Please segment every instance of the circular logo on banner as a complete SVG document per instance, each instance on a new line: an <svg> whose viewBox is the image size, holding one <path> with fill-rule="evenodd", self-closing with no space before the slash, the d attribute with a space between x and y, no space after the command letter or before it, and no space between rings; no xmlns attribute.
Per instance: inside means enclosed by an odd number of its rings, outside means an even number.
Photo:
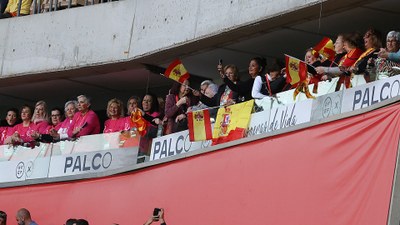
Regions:
<svg viewBox="0 0 400 225"><path fill-rule="evenodd" d="M30 177L31 176L33 172L34 164L32 161L29 161L26 166L26 171L25 169L26 177Z"/></svg>
<svg viewBox="0 0 400 225"><path fill-rule="evenodd" d="M25 170L25 166L23 162L22 161L18 163L16 167L16 175L17 179L20 179L24 174Z"/></svg>
<svg viewBox="0 0 400 225"><path fill-rule="evenodd" d="M329 97L327 97L324 101L322 111L322 117L325 118L329 116L331 112L332 108L332 99Z"/></svg>

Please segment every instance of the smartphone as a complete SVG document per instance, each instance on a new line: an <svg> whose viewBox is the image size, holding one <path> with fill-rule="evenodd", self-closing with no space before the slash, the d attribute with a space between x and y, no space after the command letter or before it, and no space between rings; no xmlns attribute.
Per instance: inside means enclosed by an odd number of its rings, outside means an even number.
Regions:
<svg viewBox="0 0 400 225"><path fill-rule="evenodd" d="M221 65L222 65L223 62L222 59L219 59L218 64Z"/></svg>
<svg viewBox="0 0 400 225"><path fill-rule="evenodd" d="M160 208L154 208L153 213L153 217L155 221L158 221L159 219L159 214L161 210Z"/></svg>

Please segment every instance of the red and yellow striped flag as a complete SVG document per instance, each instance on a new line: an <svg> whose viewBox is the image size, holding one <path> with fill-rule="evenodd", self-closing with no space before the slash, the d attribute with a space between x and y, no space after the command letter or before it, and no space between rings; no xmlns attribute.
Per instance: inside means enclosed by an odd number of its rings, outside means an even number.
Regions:
<svg viewBox="0 0 400 225"><path fill-rule="evenodd" d="M178 59L176 60L170 64L166 70L164 75L169 78L179 82L182 83L190 77L189 73L187 71L180 60Z"/></svg>
<svg viewBox="0 0 400 225"><path fill-rule="evenodd" d="M285 55L286 63L286 77L287 83L289 83L292 85L296 84L307 79L307 64L304 62L291 56Z"/></svg>
<svg viewBox="0 0 400 225"><path fill-rule="evenodd" d="M209 110L205 109L205 110L194 111L188 112L188 121L189 133L190 141L194 141L211 140L212 138L212 134Z"/></svg>
<svg viewBox="0 0 400 225"><path fill-rule="evenodd" d="M313 49L315 52L320 54L331 61L333 61L335 57L336 53L334 49L334 45L332 40L330 38L324 37L321 41L321 42L316 45ZM318 57L318 54L314 54L315 57Z"/></svg>

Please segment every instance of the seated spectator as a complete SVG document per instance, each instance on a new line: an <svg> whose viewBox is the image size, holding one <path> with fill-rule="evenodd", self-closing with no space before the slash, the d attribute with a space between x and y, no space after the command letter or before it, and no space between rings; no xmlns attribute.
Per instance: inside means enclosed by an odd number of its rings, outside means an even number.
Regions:
<svg viewBox="0 0 400 225"><path fill-rule="evenodd" d="M151 215L148 220L143 224L145 225L149 225L153 223L154 222L159 221L160 223L160 225L166 225L166 223L164 217L164 209L161 208L159 212L159 215L157 216Z"/></svg>
<svg viewBox="0 0 400 225"><path fill-rule="evenodd" d="M0 212L0 225L6 225L7 223L7 214L5 212L1 211Z"/></svg>
<svg viewBox="0 0 400 225"><path fill-rule="evenodd" d="M34 111L32 118L32 121L36 126L37 131L41 134L47 133L46 132L49 125L48 121L49 121L46 102L41 100L36 103Z"/></svg>
<svg viewBox="0 0 400 225"><path fill-rule="evenodd" d="M64 140L68 138L68 130L71 125L74 116L77 111L77 105L78 105L77 101L73 100L66 102L64 110L66 119L62 122L57 132L50 132L50 134L53 138L55 140Z"/></svg>
<svg viewBox="0 0 400 225"><path fill-rule="evenodd" d="M355 74L363 74L366 82L370 82L370 75L368 70L366 70L368 62L372 59L374 60L377 58L377 54L382 46L382 34L377 30L373 28L369 28L363 37L364 41L364 46L366 50L364 52L350 69Z"/></svg>
<svg viewBox="0 0 400 225"><path fill-rule="evenodd" d="M15 125L12 129L9 137L8 135L4 142L6 144L18 144L29 143L34 141L34 138L32 138L32 134L36 132L36 126L32 121L31 123L32 114L32 110L30 106L24 105L21 109L21 115L22 123Z"/></svg>
<svg viewBox="0 0 400 225"><path fill-rule="evenodd" d="M238 96L239 98L239 96L237 92L231 90L228 85L225 83L218 87L218 90L216 94L212 97L209 96L211 95L206 95L205 92L201 92L201 94L197 92L194 92L195 95L200 96L200 101L206 105L211 107L214 106L222 106L236 104L234 103L239 102ZM231 64L227 65L222 69L222 65L219 64L217 68L220 73L222 80L226 77L234 84L236 85L239 80L239 76L237 67L235 65ZM203 89L206 90L208 89Z"/></svg>
<svg viewBox="0 0 400 225"><path fill-rule="evenodd" d="M5 119L0 121L0 145L3 145L6 138L8 136L12 135L12 130L13 126L19 123L20 123L18 116L18 109L13 108L8 110L7 109L7 114Z"/></svg>
<svg viewBox="0 0 400 225"><path fill-rule="evenodd" d="M107 108L107 115L109 119L105 121L104 125L104 129L103 133L107 133L125 131L130 129L130 124L126 117L123 117L124 114L123 105L122 101L118 99L115 98L108 101Z"/></svg>
<svg viewBox="0 0 400 225"><path fill-rule="evenodd" d="M167 118L167 122L165 134L175 133L181 131L188 129L187 118L186 114L188 107L196 105L199 101L198 97L193 95L191 90L189 88L190 83L189 80L185 80L182 84L175 82L170 90L170 94L166 96L165 115Z"/></svg>
<svg viewBox="0 0 400 225"><path fill-rule="evenodd" d="M19 0L9 0L6 8L4 11L4 13L0 14L0 19L14 17L18 15L18 10ZM29 15L30 13L30 9L32 2L32 0L22 0L20 15L21 16Z"/></svg>
<svg viewBox="0 0 400 225"><path fill-rule="evenodd" d="M31 225L38 225L37 223L32 220L30 212L26 209L24 208L22 208L17 211L16 218L18 224Z"/></svg>
<svg viewBox="0 0 400 225"><path fill-rule="evenodd" d="M68 130L68 136L73 138L76 137L80 137L85 135L98 134L100 131L100 125L98 117L94 111L90 109L90 99L84 95L81 95L77 97L78 103L78 112L75 114L73 119Z"/></svg>
<svg viewBox="0 0 400 225"><path fill-rule="evenodd" d="M381 58L387 59L394 62L400 63L400 49L399 51L400 43L400 32L394 31L390 31L387 36L387 47L385 50L384 48L380 49L378 56Z"/></svg>
<svg viewBox="0 0 400 225"><path fill-rule="evenodd" d="M127 116L130 117L133 111L138 108L138 106L140 102L140 98L136 96L133 96L129 98L127 102Z"/></svg>
<svg viewBox="0 0 400 225"><path fill-rule="evenodd" d="M251 93L252 91L254 81L257 76L261 74L264 74L265 68L267 63L265 58L257 57L254 58L250 60L248 71L250 76L245 82L239 81L235 83L225 76L224 79L224 83L233 91L237 93L238 93L240 102L241 101L246 101L252 99Z"/></svg>

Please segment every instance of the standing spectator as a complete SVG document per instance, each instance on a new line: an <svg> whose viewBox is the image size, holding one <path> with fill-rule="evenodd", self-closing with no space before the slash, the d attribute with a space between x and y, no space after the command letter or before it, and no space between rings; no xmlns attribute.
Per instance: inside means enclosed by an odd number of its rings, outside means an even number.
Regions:
<svg viewBox="0 0 400 225"><path fill-rule="evenodd" d="M374 67L370 69L372 73L376 73L377 79L382 79L393 76L399 74L399 71L392 67L400 67L400 59L398 58L396 60L396 54L399 58L400 54L399 52L400 46L400 32L396 31L391 31L387 34L386 41L386 49L381 49L375 62L369 62L369 66ZM391 56L389 59L389 55Z"/></svg>
<svg viewBox="0 0 400 225"><path fill-rule="evenodd" d="M51 111L51 123L47 128L45 133L39 133L37 132L32 135L33 138L37 141L49 143L50 142L58 141L60 139L56 137L54 137L57 133L60 128L62 124L62 118L61 109L57 108L53 108Z"/></svg>
<svg viewBox="0 0 400 225"><path fill-rule="evenodd" d="M66 102L64 109L65 120L62 122L57 132L54 132L54 130L49 133L53 138L53 140L64 140L68 138L68 130L72 122L74 116L77 111L77 101L73 100Z"/></svg>
<svg viewBox="0 0 400 225"><path fill-rule="evenodd" d="M77 97L78 105L78 112L75 114L73 119L68 130L68 136L71 137L78 137L86 135L97 134L100 132L100 125L98 117L94 111L90 109L90 99L84 95L81 95Z"/></svg>
<svg viewBox="0 0 400 225"><path fill-rule="evenodd" d="M218 87L217 93L212 97L206 95L202 90L201 94L196 92L193 94L198 95L200 95L200 99L205 105L210 106L222 106L235 104L238 100L238 96L239 96L237 92L231 90L228 85L225 83ZM226 78L230 80L233 84L237 84L239 80L238 69L235 65L231 64L227 65L222 69L222 65L220 63L217 67L222 79ZM206 90L208 89L204 89L204 91Z"/></svg>
<svg viewBox="0 0 400 225"><path fill-rule="evenodd" d="M187 118L186 114L188 107L196 105L199 101L198 97L193 95L191 90L189 88L190 83L189 80L185 80L182 84L175 82L170 90L170 94L166 96L165 115L167 118L167 124L165 134L175 133L181 131L188 129Z"/></svg>
<svg viewBox="0 0 400 225"><path fill-rule="evenodd" d="M46 131L49 125L48 120L49 122L49 119L47 109L47 105L45 101L41 100L36 103L34 111L32 118L32 122L36 125L37 131L42 134L46 133Z"/></svg>
<svg viewBox="0 0 400 225"><path fill-rule="evenodd" d="M127 102L127 116L130 117L133 111L138 108L138 106L140 102L140 98L137 96L133 96L129 98Z"/></svg>
<svg viewBox="0 0 400 225"><path fill-rule="evenodd" d="M400 45L400 32L396 31L390 31L387 35L386 41L387 45L386 44L386 49L380 49L379 53L379 57L382 58L392 60L390 61L400 62L400 49L399 51Z"/></svg>
<svg viewBox="0 0 400 225"><path fill-rule="evenodd" d="M32 134L33 134L37 131L35 125L32 121L31 123L32 114L32 110L30 106L26 105L23 105L21 109L21 115L22 123L14 126L10 133L10 137L8 135L4 142L6 144L21 144L31 142L35 140L32 138Z"/></svg>
<svg viewBox="0 0 400 225"><path fill-rule="evenodd" d="M7 223L7 214L5 212L1 211L0 212L0 225L6 225Z"/></svg>
<svg viewBox="0 0 400 225"><path fill-rule="evenodd" d="M340 75L341 71L340 72L339 64L342 59L346 54L346 52L344 48L343 38L343 34L339 34L336 39L335 44L334 42L335 57L334 59L329 66L317 66L315 69L317 73L323 75L320 80L330 80L333 78L332 77Z"/></svg>
<svg viewBox="0 0 400 225"><path fill-rule="evenodd" d="M6 138L8 136L12 135L12 127L21 121L18 121L18 109L14 108L7 110L7 114L5 119L0 122L0 145L3 145Z"/></svg>
<svg viewBox="0 0 400 225"><path fill-rule="evenodd" d="M286 84L286 78L281 73L282 68L276 63L275 63L268 67L268 73L264 75L260 75L256 77L253 85L252 92L252 97L255 98L263 98L269 96L275 95L277 93L282 91Z"/></svg>
<svg viewBox="0 0 400 225"><path fill-rule="evenodd" d="M37 223L32 220L30 212L27 209L23 208L22 208L17 211L16 218L18 225L38 225Z"/></svg>
<svg viewBox="0 0 400 225"><path fill-rule="evenodd" d="M143 112L142 116L145 120L145 124L146 130L145 135L141 137L139 145L139 155L148 155L150 154L150 150L152 138L155 138L157 135L157 125L161 122L158 102L157 98L154 94L150 93L148 93L143 97L142 102L142 106L143 110L142 110L138 108L137 110L141 110Z"/></svg>
<svg viewBox="0 0 400 225"><path fill-rule="evenodd" d="M9 0L6 8L4 11L4 13L0 14L0 19L14 17L18 15L18 10L19 0ZM21 16L29 15L30 13L30 9L32 2L32 0L22 0L20 15Z"/></svg>
<svg viewBox="0 0 400 225"><path fill-rule="evenodd" d="M51 123L47 128L47 132L45 133L49 134L53 132L56 133L57 133L61 126L64 118L63 114L61 109L56 107L51 110L50 118L51 117Z"/></svg>
<svg viewBox="0 0 400 225"><path fill-rule="evenodd" d="M366 82L370 82L370 75L368 70L366 70L368 62L368 61L372 60L376 60L377 56L377 54L382 46L382 33L377 30L373 28L371 28L367 30L367 31L364 35L363 40L364 38L364 46L366 50L364 52L359 58L354 65L354 66L351 67L351 71L356 74L364 74L364 78ZM374 77L373 80L375 80Z"/></svg>
<svg viewBox="0 0 400 225"><path fill-rule="evenodd" d="M107 116L110 118L104 122L104 129L103 133L118 132L131 129L130 128L129 119L128 121L126 117L123 117L124 114L123 105L122 101L118 99L114 98L109 101L107 105Z"/></svg>
<svg viewBox="0 0 400 225"><path fill-rule="evenodd" d="M225 75L224 80L225 84L227 84L229 88L233 91L237 92L239 95L239 100L242 101L246 101L252 99L251 93L252 91L254 81L257 76L261 74L264 74L265 68L267 63L265 58L258 57L254 57L256 58L251 59L248 70L250 78L244 82L238 81L236 84L227 77Z"/></svg>

